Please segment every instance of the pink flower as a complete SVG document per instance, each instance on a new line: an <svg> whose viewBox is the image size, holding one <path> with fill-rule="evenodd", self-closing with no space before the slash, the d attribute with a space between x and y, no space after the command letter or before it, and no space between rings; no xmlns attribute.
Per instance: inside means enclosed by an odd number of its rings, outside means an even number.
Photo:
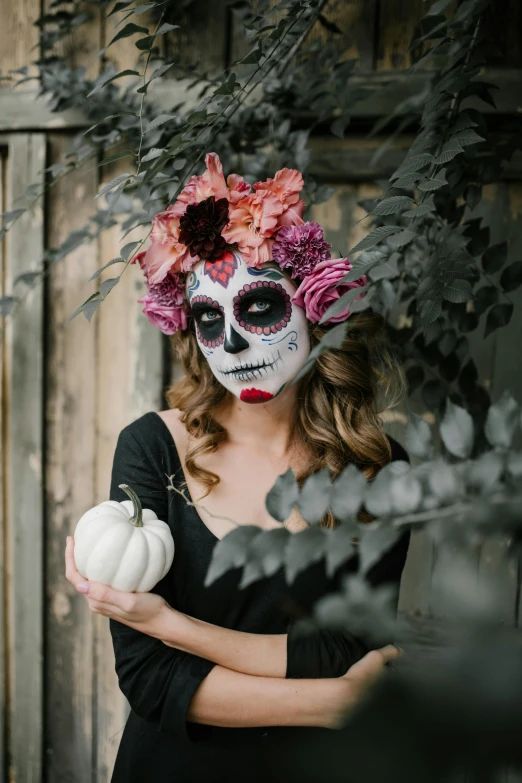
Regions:
<svg viewBox="0 0 522 783"><path fill-rule="evenodd" d="M306 276L292 298L292 302L304 308L308 319L313 323L318 323L331 305L347 291L356 288L365 286L368 280L364 274L354 282L344 283L336 287L341 280L353 267L347 258L341 259L326 260L319 263L308 276ZM348 306L340 312L323 323L338 323L347 319L351 313ZM361 292L355 301L363 296L365 292Z"/></svg>
<svg viewBox="0 0 522 783"><path fill-rule="evenodd" d="M291 278L302 278L310 274L317 264L330 258L329 249L331 245L325 241L323 230L319 224L312 221L308 221L299 226L284 226L278 232L272 249L273 257L280 267L290 269Z"/></svg>
<svg viewBox="0 0 522 783"><path fill-rule="evenodd" d="M159 284L152 284L147 279L147 294L136 301L144 304L143 312L151 324L159 329L165 334L170 335L181 329L186 329L188 324L184 283L179 274L172 275L168 274Z"/></svg>
<svg viewBox="0 0 522 783"><path fill-rule="evenodd" d="M197 204L211 196L215 196L216 201L222 198L227 198L233 205L250 192L250 185L240 176L232 173L225 182L222 165L217 153L208 153L205 158L206 170L202 175L193 175L188 182L171 208L173 216L180 217L184 215L186 208L189 204Z"/></svg>
<svg viewBox="0 0 522 783"><path fill-rule="evenodd" d="M179 242L179 218L174 216L171 208L167 210L154 216L150 247L145 251L138 254L133 258L132 263L138 261L142 270L150 283L155 284L159 283L171 272L188 271L199 259L191 258L188 248Z"/></svg>
<svg viewBox="0 0 522 783"><path fill-rule="evenodd" d="M302 175L298 170L284 168L275 173L274 178L269 178L264 182L258 182L253 185L255 192L264 191L269 191L275 194L283 205L284 210L279 221L279 226L290 225L299 225L303 223L302 217L305 207L304 201L300 199L299 194L304 186L304 181Z"/></svg>
<svg viewBox="0 0 522 783"><path fill-rule="evenodd" d="M242 199L235 207L230 209L228 226L222 231L222 235L229 244L237 243L239 249L245 257L247 265L258 266L272 258L271 251L273 243L272 236L278 225L278 219L285 207L275 194L267 190L261 190Z"/></svg>

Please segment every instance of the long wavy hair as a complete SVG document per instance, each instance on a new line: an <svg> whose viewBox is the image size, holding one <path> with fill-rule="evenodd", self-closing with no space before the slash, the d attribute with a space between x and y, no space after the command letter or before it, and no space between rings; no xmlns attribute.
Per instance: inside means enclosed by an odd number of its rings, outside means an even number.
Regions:
<svg viewBox="0 0 522 783"><path fill-rule="evenodd" d="M300 485L312 474L325 467L329 468L332 479L336 479L348 463L353 463L370 479L391 460L391 447L382 425L381 414L393 407L403 398L406 390L405 375L390 345L384 318L371 310L350 316L350 327L341 347L321 354L307 375L301 379L292 435L311 449L313 456L308 466L297 478ZM207 493L220 482L219 476L198 464L198 459L203 455L215 452L228 438L227 430L213 418L213 412L230 394L214 376L198 345L192 324L188 330L175 333L171 338L171 344L180 359L185 374L167 390L166 398L170 408L178 408L182 414L181 419L193 441L186 455L185 467L189 474L207 487ZM328 329L310 324L310 342L313 349ZM334 527L336 522L329 510L321 524L325 527ZM362 511L361 521L369 521L372 517Z"/></svg>

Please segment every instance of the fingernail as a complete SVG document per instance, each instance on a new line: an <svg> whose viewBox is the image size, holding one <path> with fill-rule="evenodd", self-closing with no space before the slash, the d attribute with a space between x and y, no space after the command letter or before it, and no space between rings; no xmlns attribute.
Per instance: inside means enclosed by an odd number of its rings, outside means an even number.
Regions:
<svg viewBox="0 0 522 783"><path fill-rule="evenodd" d="M78 583L76 586L77 591L81 592L82 593L88 593L89 591L89 584L85 583Z"/></svg>

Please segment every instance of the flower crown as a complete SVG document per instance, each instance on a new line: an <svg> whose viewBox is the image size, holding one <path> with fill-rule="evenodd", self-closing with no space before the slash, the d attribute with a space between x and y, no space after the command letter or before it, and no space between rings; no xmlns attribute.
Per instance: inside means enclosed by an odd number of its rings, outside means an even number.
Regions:
<svg viewBox="0 0 522 783"><path fill-rule="evenodd" d="M348 259L330 259L331 245L325 241L323 229L317 222L302 220L306 203L299 197L305 183L299 170L283 168L272 178L250 185L241 175L231 174L225 179L221 163L217 153L207 153L206 158L206 172L191 177L173 205L153 218L150 247L133 258L131 263L138 262L146 277L147 295L137 301L145 304L143 311L151 323L168 335L188 327L188 304L185 292L185 275L200 261L211 263L221 260L227 251L240 251L247 266L258 267L272 259L299 284L292 301L305 309L306 317L313 323L319 322L330 305L349 289L366 286L365 275L352 282L341 282L352 266ZM351 315L348 307L322 323L340 323Z"/></svg>

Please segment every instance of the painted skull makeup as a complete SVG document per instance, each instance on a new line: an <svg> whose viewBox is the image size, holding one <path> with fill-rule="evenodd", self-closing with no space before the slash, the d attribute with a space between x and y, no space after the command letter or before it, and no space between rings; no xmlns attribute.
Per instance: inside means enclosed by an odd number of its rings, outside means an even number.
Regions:
<svg viewBox="0 0 522 783"><path fill-rule="evenodd" d="M199 346L206 358L213 374L225 388L243 401L251 403L265 402L275 397L303 366L310 352L308 326L304 309L290 302L297 287L281 271L274 262L262 268L248 267L239 252L227 252L221 261L214 262L199 261L188 275L186 289Z"/></svg>

